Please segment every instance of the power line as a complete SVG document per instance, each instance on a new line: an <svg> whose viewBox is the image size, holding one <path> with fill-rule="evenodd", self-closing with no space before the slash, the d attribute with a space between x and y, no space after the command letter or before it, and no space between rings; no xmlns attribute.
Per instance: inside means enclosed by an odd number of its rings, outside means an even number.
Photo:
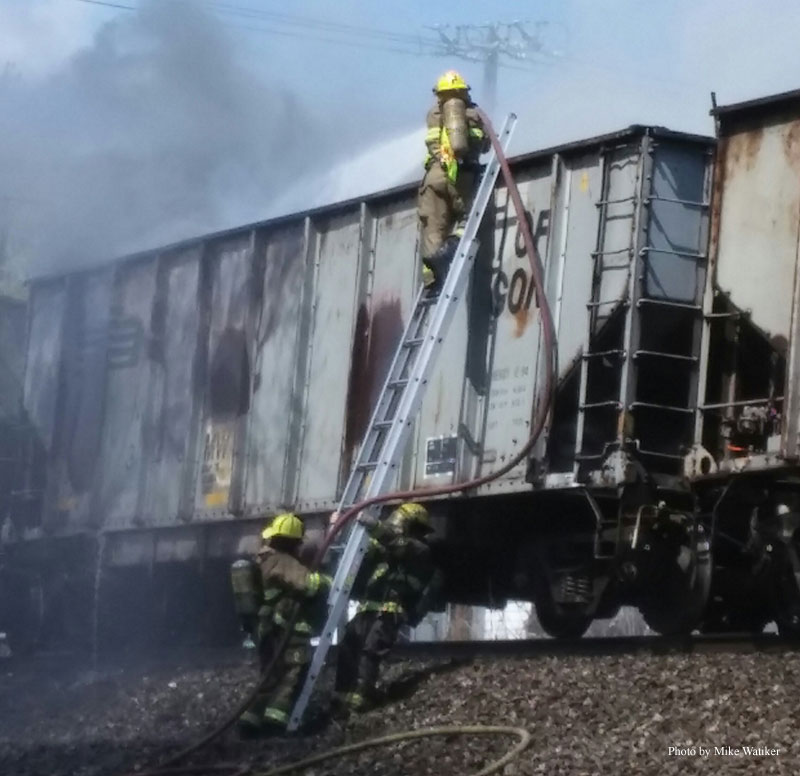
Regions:
<svg viewBox="0 0 800 776"><path fill-rule="evenodd" d="M223 13L257 19L263 19L271 22L310 29L314 29L346 35L364 36L392 40L397 42L438 46L437 39L389 30L355 25L309 17L279 13L219 2L206 2L205 4ZM179 2L186 0L173 0Z"/></svg>
<svg viewBox="0 0 800 776"><path fill-rule="evenodd" d="M373 45L364 42L350 41L345 40L311 35L304 33L258 27L254 27L230 22L225 25L250 32L309 40L347 46L355 48L373 50L391 53L398 53L416 56L424 55L428 53L420 50L414 51L414 50L390 47L377 44Z"/></svg>
<svg viewBox="0 0 800 776"><path fill-rule="evenodd" d="M119 9L130 10L138 10L137 6L132 6L108 2L105 0L76 0L77 2L81 2L94 5L102 6Z"/></svg>
<svg viewBox="0 0 800 776"><path fill-rule="evenodd" d="M326 37L276 28L255 27L238 23L224 23L229 26L248 31L278 36L301 38L314 41L389 52L416 55L431 53L423 50L423 46L436 46L435 40L409 34L403 34L375 28L363 27L319 20L308 17L281 14L222 3L208 2L203 4L220 14L249 19L260 20L302 29L314 30L341 37ZM138 7L107 2L103 0L76 0L81 2L112 7L125 10L136 11ZM391 48L379 44L380 40L400 44L415 46L415 50ZM376 41L375 45L347 39L354 36L372 38ZM186 0L175 0L175 2L186 2Z"/></svg>

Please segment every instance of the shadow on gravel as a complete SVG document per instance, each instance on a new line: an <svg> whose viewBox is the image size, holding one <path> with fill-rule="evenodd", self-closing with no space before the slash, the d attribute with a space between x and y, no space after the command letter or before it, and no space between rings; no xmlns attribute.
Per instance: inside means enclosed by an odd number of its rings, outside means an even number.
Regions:
<svg viewBox="0 0 800 776"><path fill-rule="evenodd" d="M469 659L451 659L423 667L419 669L407 671L395 679L385 685L380 693L377 704L379 707L407 699L414 695L421 684L434 676L455 671L473 662Z"/></svg>

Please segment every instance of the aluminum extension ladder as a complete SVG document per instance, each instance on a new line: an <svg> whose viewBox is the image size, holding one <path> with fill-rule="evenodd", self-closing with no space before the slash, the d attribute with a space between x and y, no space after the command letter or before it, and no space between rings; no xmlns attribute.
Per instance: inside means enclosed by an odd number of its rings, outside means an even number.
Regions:
<svg viewBox="0 0 800 776"><path fill-rule="evenodd" d="M390 487L403 455L405 445L426 389L430 372L467 283L478 248L477 234L500 170L500 161L492 149L446 279L438 297L430 298L423 286L419 290L412 313L396 352L357 459L343 492L339 508L340 514L361 500L382 494ZM345 616L352 586L367 548L368 536L364 527L356 522L350 532L337 568L328 602L329 613L303 687L291 715L287 730L295 731L299 726L337 630ZM498 138L505 154L517 117L513 113L507 116ZM369 507L365 512L378 513L380 506Z"/></svg>

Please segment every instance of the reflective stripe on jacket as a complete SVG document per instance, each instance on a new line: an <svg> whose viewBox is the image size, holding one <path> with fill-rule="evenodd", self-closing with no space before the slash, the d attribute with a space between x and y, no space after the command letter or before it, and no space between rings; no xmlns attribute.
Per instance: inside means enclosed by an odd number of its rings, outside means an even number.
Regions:
<svg viewBox="0 0 800 776"><path fill-rule="evenodd" d="M370 530L371 537L368 552L368 559L372 564L372 572L366 583L359 611L372 611L389 612L407 615L414 613L435 571L430 548L426 542L395 532L379 523Z"/></svg>
<svg viewBox="0 0 800 776"><path fill-rule="evenodd" d="M292 629L293 636L306 641L321 630L324 624L327 598L332 582L328 575L311 571L296 558L289 554L269 549L260 552L260 565L263 581L264 603L258 615L271 618L272 623L279 628L285 629L298 606L298 610Z"/></svg>

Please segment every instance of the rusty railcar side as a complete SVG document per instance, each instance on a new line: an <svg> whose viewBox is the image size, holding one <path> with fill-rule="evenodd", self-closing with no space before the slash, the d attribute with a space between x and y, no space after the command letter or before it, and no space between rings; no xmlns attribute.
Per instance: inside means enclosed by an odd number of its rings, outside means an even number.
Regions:
<svg viewBox="0 0 800 776"><path fill-rule="evenodd" d="M719 108L716 112L719 138L714 186L714 208L710 246L713 277L706 302L705 349L711 359L705 382L706 398L698 413L696 442L705 446L722 470L780 467L798 456L797 316L798 240L800 236L800 92L789 93Z"/></svg>
<svg viewBox="0 0 800 776"><path fill-rule="evenodd" d="M51 456L44 523L50 533L100 529L135 530L262 515L283 507L318 513L333 508L409 308L417 271L415 190L409 188L261 224L140 255L100 268L34 282L31 306L26 402ZM399 484L425 488L484 472L508 459L526 438L537 388L539 337L536 300L505 189L499 187L468 304L463 304L428 391ZM561 377L573 369L584 347L592 297L592 256L597 249L601 198L637 203L636 165L629 163L648 129L634 129L516 160L514 168L547 271L559 328ZM605 224L601 248L609 256L629 250L631 225L612 213ZM628 294L626 272L606 272L595 291L612 307ZM482 493L531 490L524 464ZM706 141L664 133L664 144L699 152L699 170ZM609 147L613 149L605 179L601 168ZM575 442L566 457L572 470Z"/></svg>
<svg viewBox="0 0 800 776"><path fill-rule="evenodd" d="M59 539L101 536L94 552L98 566L116 569L109 587L125 594L139 570L148 570L149 586L178 575L211 594L210 571L251 546L262 517L290 508L313 518L334 509L407 316L419 277L415 186L215 234L32 284L25 400L48 453L45 503L39 524L20 526L16 550L39 563ZM636 125L620 132L518 158L511 163L544 268L558 339L558 381L554 412L532 458L468 496L436 502L434 512L453 549L449 574L454 600L534 598L548 608L551 631L572 633L640 592L645 578L614 582L622 556L609 551L654 530L663 512L620 498L645 470L671 488L683 483L685 448L691 447L701 368L699 318L706 280L710 139ZM515 454L529 434L544 367L538 303L508 191L500 184L482 230L476 269L433 373L396 484L418 489L461 481L496 469ZM57 572L40 584L59 593ZM679 542L689 541L681 511ZM679 599L670 614L694 608L685 606ZM661 618L665 631L677 625Z"/></svg>
<svg viewBox="0 0 800 776"><path fill-rule="evenodd" d="M696 414L694 454L687 459L687 471L710 516L716 569L710 603L704 624L705 630L760 629L773 618L782 632L800 633L800 589L797 576L800 505L798 358L798 246L800 242L800 90L714 109L719 144L714 174L712 226L709 249L711 276L703 306L702 385Z"/></svg>

